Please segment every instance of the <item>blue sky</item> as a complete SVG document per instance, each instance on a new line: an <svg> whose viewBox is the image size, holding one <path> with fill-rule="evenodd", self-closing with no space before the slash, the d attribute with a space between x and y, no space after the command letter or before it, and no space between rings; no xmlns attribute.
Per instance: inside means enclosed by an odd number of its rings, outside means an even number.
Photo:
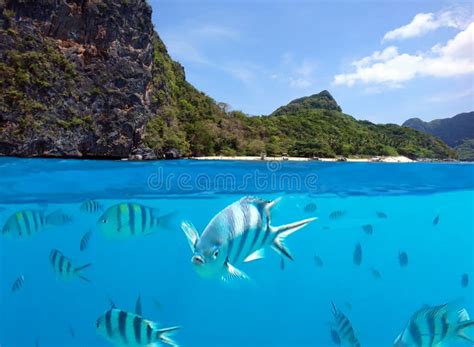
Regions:
<svg viewBox="0 0 474 347"><path fill-rule="evenodd" d="M331 92L345 112L359 119L366 119L378 123L401 123L408 118L416 116L428 120L447 117L461 112L474 110L474 38L473 5L469 2L437 1L362 1L244 0L239 1L219 0L149 0L153 9L153 21L160 36L167 46L172 57L183 65L189 82L218 101L227 102L231 107L253 115L268 114L280 106L295 98L316 93L325 89Z"/></svg>

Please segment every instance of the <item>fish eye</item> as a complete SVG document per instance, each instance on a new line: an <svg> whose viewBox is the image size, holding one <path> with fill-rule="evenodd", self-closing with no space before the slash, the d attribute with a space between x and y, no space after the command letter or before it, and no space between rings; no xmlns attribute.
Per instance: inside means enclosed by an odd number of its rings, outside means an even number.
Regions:
<svg viewBox="0 0 474 347"><path fill-rule="evenodd" d="M213 258L217 258L219 254L219 249L216 249L214 252L213 256L215 257Z"/></svg>
<svg viewBox="0 0 474 347"><path fill-rule="evenodd" d="M107 223L107 219L103 219L103 221L102 221L104 224Z"/></svg>

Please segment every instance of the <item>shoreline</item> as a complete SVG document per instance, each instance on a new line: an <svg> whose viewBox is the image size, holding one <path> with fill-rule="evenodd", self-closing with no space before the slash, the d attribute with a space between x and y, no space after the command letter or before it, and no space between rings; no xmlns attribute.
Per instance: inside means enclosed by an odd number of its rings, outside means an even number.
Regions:
<svg viewBox="0 0 474 347"><path fill-rule="evenodd" d="M189 160L214 161L281 161L304 162L351 162L358 163L356 162L367 163L371 162L392 163L409 163L420 162L409 158L404 156L377 156L370 158L346 158L342 157L338 158L315 158L293 157L287 157L283 156L275 157L267 157L263 158L259 156L204 156L202 157L190 157Z"/></svg>

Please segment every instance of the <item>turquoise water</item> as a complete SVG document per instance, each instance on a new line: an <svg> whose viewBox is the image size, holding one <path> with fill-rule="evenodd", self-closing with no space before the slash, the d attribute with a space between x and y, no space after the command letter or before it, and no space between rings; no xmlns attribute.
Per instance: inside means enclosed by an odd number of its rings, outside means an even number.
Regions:
<svg viewBox="0 0 474 347"><path fill-rule="evenodd" d="M331 300L349 317L363 347L391 346L413 313L424 304L435 305L457 300L474 316L474 297L472 284L474 280L474 164L288 163L176 161L146 162L86 161L0 158L0 228L15 211L34 209L49 213L59 210L73 217L72 222L61 226L46 227L42 232L20 239L0 238L0 346L111 346L96 330L96 319L110 308L110 300L123 309L133 312L137 295L141 294L144 317L157 322L164 327L178 325L183 327L174 338L182 346L202 347L311 346L334 346L330 333ZM282 269L280 256L269 248L264 260L238 265L252 280L225 284L218 280L201 279L191 265L192 253L178 223L184 220L192 221L200 233L215 214L246 195L255 195L269 200L282 196L282 200L272 211L272 225L280 225L315 216L318 220L289 236L286 243L295 258ZM87 215L78 208L86 199L96 199L106 208L120 202L135 202L158 209L162 213L174 212L177 227L125 240L109 240L96 230L96 223L102 212ZM93 263L84 273L91 283L80 280L62 281L55 276L48 258L52 248L62 251L77 265ZM92 228L93 234L87 249L79 251L81 236ZM353 250L359 242L363 251L362 263L357 267L353 262ZM11 285L21 274L25 279L22 289L12 292ZM408 254L408 265L401 268L398 257L401 250ZM461 286L461 276L466 273L470 276L471 284L466 287ZM342 217L335 219L328 217L335 211L342 211ZM364 231L362 226L371 224L373 235ZM455 342L448 346L470 346L465 342ZM379 280L372 275L373 268L381 273ZM315 255L323 261L323 266L316 266ZM375 212L384 212L388 218L379 218ZM439 224L432 223L439 215Z"/></svg>

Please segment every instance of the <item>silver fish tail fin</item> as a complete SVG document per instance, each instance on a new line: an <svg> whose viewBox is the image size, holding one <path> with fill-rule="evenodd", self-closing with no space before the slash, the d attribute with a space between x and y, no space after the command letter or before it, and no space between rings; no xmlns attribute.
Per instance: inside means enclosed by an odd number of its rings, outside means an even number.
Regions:
<svg viewBox="0 0 474 347"><path fill-rule="evenodd" d="M71 216L64 213L60 210L57 210L46 216L46 224L54 226L59 226L70 223L72 221L72 217Z"/></svg>
<svg viewBox="0 0 474 347"><path fill-rule="evenodd" d="M276 252L286 257L291 260L294 260L290 252L285 245L284 242L287 236L291 235L293 233L302 228L311 222L318 218L309 218L304 220L303 220L289 224L277 227L271 227L272 232L276 235L272 247Z"/></svg>
<svg viewBox="0 0 474 347"><path fill-rule="evenodd" d="M89 263L82 266L78 267L74 269L74 272L78 277L86 282L91 283L91 281L86 277L81 274L81 271L91 266L93 264Z"/></svg>
<svg viewBox="0 0 474 347"><path fill-rule="evenodd" d="M170 337L173 336L176 332L176 331L180 329L182 327L176 326L175 327L165 328L156 330L156 341L160 341L166 345L175 347L179 347L179 345Z"/></svg>
<svg viewBox="0 0 474 347"><path fill-rule="evenodd" d="M474 321L461 321L456 328L456 336L469 342L474 343Z"/></svg>
<svg viewBox="0 0 474 347"><path fill-rule="evenodd" d="M191 249L194 253L196 245L199 240L199 235L196 229L192 223L185 221L184 220L181 224L181 228L185 234L186 236Z"/></svg>

